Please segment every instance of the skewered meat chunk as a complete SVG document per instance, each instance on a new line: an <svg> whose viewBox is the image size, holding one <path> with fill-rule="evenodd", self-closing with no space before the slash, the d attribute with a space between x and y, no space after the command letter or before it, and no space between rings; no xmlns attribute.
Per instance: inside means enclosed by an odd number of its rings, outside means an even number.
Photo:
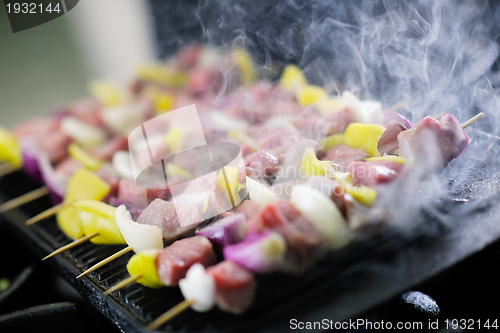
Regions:
<svg viewBox="0 0 500 333"><path fill-rule="evenodd" d="M409 130L402 132L398 135L400 155L405 157L414 158L417 165L423 170L427 172L435 171L445 167L451 161L463 152L470 140L458 121L455 117L450 114L446 114L439 122L431 117L426 117Z"/></svg>
<svg viewBox="0 0 500 333"><path fill-rule="evenodd" d="M255 279L252 273L245 269L230 261L223 261L216 265L209 267L206 271L206 273L212 276L215 282L216 292L216 303L222 310L237 314L244 312L252 303L255 295L256 285Z"/></svg>
<svg viewBox="0 0 500 333"><path fill-rule="evenodd" d="M255 216L258 212L260 210L260 206L258 204L251 200L244 200L234 209L231 211L235 214L242 213L245 217L246 220L248 220Z"/></svg>
<svg viewBox="0 0 500 333"><path fill-rule="evenodd" d="M398 136L400 132L407 130L411 127L411 123L407 119L395 112L388 111L384 115L382 122L382 124L386 129L379 140L377 148L381 154L387 153L388 154L392 152L397 149L399 145L398 140Z"/></svg>
<svg viewBox="0 0 500 333"><path fill-rule="evenodd" d="M316 229L290 202L284 201L277 201L263 207L255 217L248 221L248 232L261 232L268 229L274 230L283 236L286 242L288 250L285 259L284 270L299 274L311 267L323 257L327 250L324 238Z"/></svg>
<svg viewBox="0 0 500 333"><path fill-rule="evenodd" d="M156 259L156 265L158 272L158 274L163 284L167 286L177 285L180 279L184 278L189 268L195 263L199 263L206 267L216 263L216 259L211 242L207 238L200 236L196 236L188 238L182 239L175 242L160 252Z"/></svg>
<svg viewBox="0 0 500 333"><path fill-rule="evenodd" d="M145 189L138 186L133 180L125 179L121 179L119 183L118 190L118 199L125 203L132 205L140 209L146 209L151 202L157 198L164 200L167 200L171 198L170 190L166 189Z"/></svg>
<svg viewBox="0 0 500 333"><path fill-rule="evenodd" d="M404 167L404 164L391 161L372 161L368 162L353 162L349 163L349 172L354 185L362 185L371 186L380 184L394 179Z"/></svg>
<svg viewBox="0 0 500 333"><path fill-rule="evenodd" d="M103 143L103 144L96 148L89 149L89 154L102 160L110 161L116 152L122 150L128 150L128 138L125 136L118 136L107 141Z"/></svg>
<svg viewBox="0 0 500 333"><path fill-rule="evenodd" d="M186 204L176 203L176 204L159 199L155 199L147 208L143 210L137 221L139 224L146 224L155 225L161 228L164 241L167 242L177 239L188 232L193 230L197 226L198 222L203 220L199 214L197 208Z"/></svg>
<svg viewBox="0 0 500 333"><path fill-rule="evenodd" d="M132 180L126 179L122 179L119 184L118 195L118 199L123 202L134 206L140 209L147 209L149 202L147 198L147 190L140 187Z"/></svg>
<svg viewBox="0 0 500 333"><path fill-rule="evenodd" d="M347 168L349 162L358 161L363 161L371 156L367 152L361 149L355 149L348 146L344 144L338 144L329 149L325 156L320 160L327 161L332 161L332 164L343 170Z"/></svg>
<svg viewBox="0 0 500 333"><path fill-rule="evenodd" d="M246 167L252 170L252 178L263 179L272 175L278 171L280 166L280 162L277 156L271 152L267 150L260 150L248 156L245 160L245 167Z"/></svg>

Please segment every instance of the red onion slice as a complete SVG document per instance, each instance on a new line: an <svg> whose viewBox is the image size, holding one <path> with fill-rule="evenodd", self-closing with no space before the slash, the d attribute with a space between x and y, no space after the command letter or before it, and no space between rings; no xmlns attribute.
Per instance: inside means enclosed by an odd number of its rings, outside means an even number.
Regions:
<svg viewBox="0 0 500 333"><path fill-rule="evenodd" d="M278 233L270 231L266 231L261 233L249 233L242 242L232 245L228 245L224 248L223 252L225 260L231 261L255 273L266 273L279 270L282 266L287 248L284 238Z"/></svg>
<svg viewBox="0 0 500 333"><path fill-rule="evenodd" d="M43 181L41 173L39 166L38 157L38 150L32 140L21 140L20 147L23 159L23 167L27 174L34 180L39 182Z"/></svg>
<svg viewBox="0 0 500 333"><path fill-rule="evenodd" d="M406 130L412 127L412 126L411 122L401 115L395 112L390 111L386 111L388 112L385 112L384 117L382 121L382 126L387 127L390 125L399 125L404 130Z"/></svg>
<svg viewBox="0 0 500 333"><path fill-rule="evenodd" d="M452 115L447 113L441 118L440 123L442 132L455 144L459 151L457 155L453 158L460 156L470 143L470 139L461 125L457 118Z"/></svg>
<svg viewBox="0 0 500 333"><path fill-rule="evenodd" d="M203 236L209 239L215 248L221 249L230 244L234 244L239 242L245 237L246 229L245 214L240 213L231 215L219 220L212 224L197 231L196 236Z"/></svg>
<svg viewBox="0 0 500 333"><path fill-rule="evenodd" d="M69 179L63 175L56 173L55 170L50 161L48 154L40 152L38 156L38 160L40 171L43 181L49 190L52 196L53 200L55 204L61 203L65 194L67 185Z"/></svg>

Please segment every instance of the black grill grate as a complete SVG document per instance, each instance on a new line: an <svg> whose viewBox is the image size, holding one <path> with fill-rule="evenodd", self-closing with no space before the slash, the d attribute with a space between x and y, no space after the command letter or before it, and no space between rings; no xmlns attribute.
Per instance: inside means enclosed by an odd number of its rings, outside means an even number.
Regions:
<svg viewBox="0 0 500 333"><path fill-rule="evenodd" d="M392 232L387 232L368 241L352 245L330 256L313 270L301 277L275 274L258 277L258 289L255 303L245 314L237 316L216 309L206 313L198 313L188 310L160 329L169 332L227 332L284 331L289 329L289 321L293 318L304 321L319 321L325 318L336 321L354 317L359 314L435 274L452 264L475 252L500 236L500 224L490 218L499 205L491 205L482 212L478 212L465 223L458 224L457 228L435 233L433 237L421 237L417 239L407 239ZM144 326L184 299L177 287L150 289L135 283L107 297L102 296L102 291L129 276L125 266L132 253L123 256L83 278L76 280L75 276L96 263L123 248L123 246L105 246L86 243L53 258L48 261L99 310L124 331L141 332ZM54 218L48 219L25 228L23 221L50 207L49 198L41 198L5 215L11 227L20 235L22 242L42 257L54 249L71 242L58 228ZM19 172L0 179L1 199L6 200L35 189L38 185L29 180L25 174ZM474 226L490 236L473 245L461 243L460 239L471 231ZM424 225L433 226L433 216L421 215ZM438 251L441 255L440 263L436 263L433 257Z"/></svg>

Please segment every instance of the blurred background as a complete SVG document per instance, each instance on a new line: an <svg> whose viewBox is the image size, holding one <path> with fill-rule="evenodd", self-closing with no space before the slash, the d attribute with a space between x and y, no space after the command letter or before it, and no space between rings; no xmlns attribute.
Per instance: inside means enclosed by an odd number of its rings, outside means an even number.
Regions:
<svg viewBox="0 0 500 333"><path fill-rule="evenodd" d="M12 34L4 5L0 5L0 125L8 127L30 116L47 114L56 107L87 95L87 85L90 79L109 78L117 80L125 80L131 76L138 63L154 59L155 55L151 25L149 2L139 0L121 0L118 7L115 0L87 0L79 2L76 7L61 17L36 27Z"/></svg>

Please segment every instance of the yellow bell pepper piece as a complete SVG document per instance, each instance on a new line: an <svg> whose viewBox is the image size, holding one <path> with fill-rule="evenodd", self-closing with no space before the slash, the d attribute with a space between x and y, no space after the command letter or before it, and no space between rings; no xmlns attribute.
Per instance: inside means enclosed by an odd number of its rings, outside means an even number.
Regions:
<svg viewBox="0 0 500 333"><path fill-rule="evenodd" d="M341 185L347 193L351 195L355 200L367 206L372 206L377 197L377 191L372 188L367 186L361 185L354 186L345 182L341 182Z"/></svg>
<svg viewBox="0 0 500 333"><path fill-rule="evenodd" d="M286 89L297 89L303 86L308 84L307 80L301 69L297 65L288 64L284 69L281 76L280 81L280 86Z"/></svg>
<svg viewBox="0 0 500 333"><path fill-rule="evenodd" d="M182 142L183 138L183 132L181 128L177 127L173 127L168 130L168 131L165 137L165 141L167 144L170 150L174 153L178 151L181 147Z"/></svg>
<svg viewBox="0 0 500 333"><path fill-rule="evenodd" d="M175 102L174 97L170 93L163 91L158 88L154 86L149 86L145 88L143 93L153 102L156 115L162 114L171 110Z"/></svg>
<svg viewBox="0 0 500 333"><path fill-rule="evenodd" d="M174 104L174 99L172 95L167 93L159 93L154 100L155 110L156 114L162 114L171 110Z"/></svg>
<svg viewBox="0 0 500 333"><path fill-rule="evenodd" d="M217 185L218 189L221 194L228 202L232 202L229 194L230 192L233 199L234 204L236 205L242 201L238 194L238 191L246 187L246 182L242 184L238 183L238 175L239 169L234 167L230 167L226 166L223 169L227 178L227 185L224 178L224 174L221 168L217 177Z"/></svg>
<svg viewBox="0 0 500 333"><path fill-rule="evenodd" d="M316 156L313 149L308 148L303 156L300 168L300 171L303 176L307 178L311 176L317 175L324 176L325 174L325 168L331 166L331 161L319 161Z"/></svg>
<svg viewBox="0 0 500 333"><path fill-rule="evenodd" d="M98 236L92 238L90 241L95 244L126 244L126 243L116 223L115 213L116 211L116 207L111 206L103 202L94 200L80 200L72 204L77 209L85 235L88 235L98 231Z"/></svg>
<svg viewBox="0 0 500 333"><path fill-rule="evenodd" d="M104 162L101 160L92 156L91 156L82 149L77 143L73 142L69 145L68 150L68 152L71 157L89 169L94 171L100 168Z"/></svg>
<svg viewBox="0 0 500 333"><path fill-rule="evenodd" d="M384 127L380 125L365 124L359 123L350 123L346 129L344 135L345 139L345 143L353 148L358 149L362 149L366 151L370 156L375 157L381 156L381 155L377 148L378 142L380 138L385 131Z"/></svg>
<svg viewBox="0 0 500 333"><path fill-rule="evenodd" d="M322 88L317 86L310 85L306 85L296 90L296 97L299 104L304 107L308 106L321 99L322 98L326 97L327 95L326 91Z"/></svg>
<svg viewBox="0 0 500 333"><path fill-rule="evenodd" d="M151 82L174 87L179 88L185 85L187 81L187 74L181 71L171 69L167 67L163 64L155 63L151 63L149 64L143 64L139 66L136 70L136 76L140 79Z"/></svg>
<svg viewBox="0 0 500 333"><path fill-rule="evenodd" d="M251 150L254 151L254 152L258 150L258 146L253 139L248 136L248 135L241 131L234 130L230 130L227 136L228 138L232 138L240 142L249 146L250 146Z"/></svg>
<svg viewBox="0 0 500 333"><path fill-rule="evenodd" d="M385 155L387 156L375 157L365 158L365 161L369 162L370 161L390 161L402 164L406 164L407 163L407 159L405 157L392 155Z"/></svg>
<svg viewBox="0 0 500 333"><path fill-rule="evenodd" d="M317 141L325 150L329 150L331 148L336 145L345 143L345 141L344 134L337 133L321 139Z"/></svg>
<svg viewBox="0 0 500 333"><path fill-rule="evenodd" d="M238 49L233 50L233 58L236 64L240 70L242 74L241 81L242 85L248 85L254 82L256 78L256 75L254 66L253 61L251 57L246 50L241 48L236 48Z"/></svg>
<svg viewBox="0 0 500 333"><path fill-rule="evenodd" d="M178 176L192 180L195 178L192 174L178 166L172 163L167 163L166 170L167 177L169 178L173 177Z"/></svg>
<svg viewBox="0 0 500 333"><path fill-rule="evenodd" d="M124 97L122 91L114 84L109 82L101 81L92 81L89 85L89 89L90 93L106 107L112 107L120 105L124 101Z"/></svg>
<svg viewBox="0 0 500 333"><path fill-rule="evenodd" d="M164 286L159 277L157 272L156 259L161 250L153 249L150 250L145 250L138 253L131 257L127 265L127 270L131 276L140 275L142 276L136 281L150 288L159 288Z"/></svg>
<svg viewBox="0 0 500 333"><path fill-rule="evenodd" d="M95 174L85 168L81 168L74 172L69 181L64 200L65 203L71 203L80 200L101 200L110 192L110 186ZM69 238L76 239L80 238L85 235L76 207L70 206L63 209L56 214L56 219L59 227Z"/></svg>
<svg viewBox="0 0 500 333"><path fill-rule="evenodd" d="M4 128L0 126L0 161L7 162L15 166L22 166L22 156L17 140L11 132Z"/></svg>
<svg viewBox="0 0 500 333"><path fill-rule="evenodd" d="M337 172L332 169L328 169L326 175L327 176L338 180L343 188L345 192L352 196L355 200L363 204L368 206L372 206L377 196L377 192L372 188L367 186L361 185L353 185L350 173Z"/></svg>

